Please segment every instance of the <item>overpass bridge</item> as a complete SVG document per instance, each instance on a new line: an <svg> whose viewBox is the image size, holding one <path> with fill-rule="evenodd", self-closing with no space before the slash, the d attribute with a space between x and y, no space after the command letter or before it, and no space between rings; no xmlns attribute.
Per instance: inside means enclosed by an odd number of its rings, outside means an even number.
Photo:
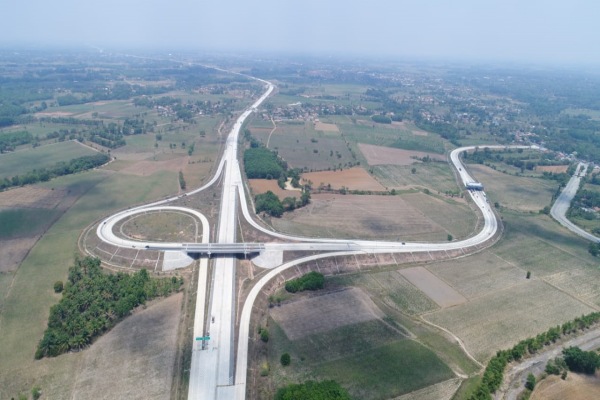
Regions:
<svg viewBox="0 0 600 400"><path fill-rule="evenodd" d="M242 254L246 255L255 253L259 253L265 250L265 243L183 243L179 245L166 244L164 245L158 244L150 244L145 246L145 249L151 250L170 251L183 251L189 253L193 253L210 255L215 254Z"/></svg>

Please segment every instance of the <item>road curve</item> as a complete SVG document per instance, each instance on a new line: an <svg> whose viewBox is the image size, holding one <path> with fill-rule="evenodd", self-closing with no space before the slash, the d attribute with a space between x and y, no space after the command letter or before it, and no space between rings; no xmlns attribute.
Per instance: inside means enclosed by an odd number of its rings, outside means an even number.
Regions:
<svg viewBox="0 0 600 400"><path fill-rule="evenodd" d="M597 237L579 227L569 220L566 215L573 199L577 193L582 178L586 176L588 165L587 163L580 162L574 174L570 179L568 183L554 203L551 209L550 213L553 218L562 225L576 234L584 238L593 242L600 242L600 238Z"/></svg>

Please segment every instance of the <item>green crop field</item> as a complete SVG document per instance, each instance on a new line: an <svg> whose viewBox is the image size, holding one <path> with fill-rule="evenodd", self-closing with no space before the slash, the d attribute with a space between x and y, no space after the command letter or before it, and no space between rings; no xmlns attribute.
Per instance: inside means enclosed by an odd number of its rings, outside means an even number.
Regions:
<svg viewBox="0 0 600 400"><path fill-rule="evenodd" d="M51 166L60 161L68 161L72 159L84 156L97 154L96 152L73 141L67 141L33 148L29 148L10 153L0 155L0 178L10 177L33 170Z"/></svg>
<svg viewBox="0 0 600 400"><path fill-rule="evenodd" d="M345 358L325 363L317 367L315 372L327 379L333 379L348 389L355 398L368 399L378 399L391 398L449 379L454 376L451 370L430 350L415 341L407 340L401 340Z"/></svg>
<svg viewBox="0 0 600 400"><path fill-rule="evenodd" d="M375 320L337 328L323 333L315 334L293 341L288 340L283 331L274 321L270 319L269 326L271 337L269 341L270 364L273 369L272 380L279 386L309 378L314 379L334 379L348 389L355 398L368 399L390 398L448 379L454 376L451 370L430 350L415 341L406 339L396 330L379 320ZM279 356L284 352L290 353L292 360L290 367L282 368L279 363Z"/></svg>
<svg viewBox="0 0 600 400"><path fill-rule="evenodd" d="M63 212L58 210L38 209L28 209L16 208L10 209L0 210L0 240L12 239L22 237L28 237L40 233L45 229L52 220Z"/></svg>

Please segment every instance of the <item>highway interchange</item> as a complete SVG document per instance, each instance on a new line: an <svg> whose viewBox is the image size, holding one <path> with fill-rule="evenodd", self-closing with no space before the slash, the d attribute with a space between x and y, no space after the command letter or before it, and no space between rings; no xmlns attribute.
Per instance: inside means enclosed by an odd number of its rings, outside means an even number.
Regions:
<svg viewBox="0 0 600 400"><path fill-rule="evenodd" d="M247 360L250 319L254 301L266 283L286 269L311 260L339 255L374 253L394 253L438 251L463 249L481 245L492 238L498 232L498 221L484 191L468 190L469 195L482 214L484 223L482 229L473 236L460 241L438 243L353 240L296 237L270 231L255 221L249 209L241 171L237 158L238 152L239 134L244 122L264 101L274 91L274 84L253 77L265 85L265 92L238 117L226 141L224 153L212 178L204 186L183 195L174 196L160 201L122 211L101 221L96 230L98 237L103 241L119 247L211 254L224 253L230 255L215 257L211 287L208 281L208 257L200 258L198 289L193 332L194 339L210 336L210 340L195 340L193 348L188 395L188 399L244 399L246 391ZM117 223L134 215L158 210L186 212L198 218L202 224L202 243L169 243L136 241L116 236L113 231ZM239 325L237 354L234 354L236 313L235 306L235 275L236 259L232 253L252 253L266 250L271 252L294 251L324 252L316 255L309 255L275 267L254 285L243 305ZM197 193L214 185L222 176L222 195L217 230L217 243L209 243L209 228L207 219L199 212L188 208L166 205L186 195ZM236 234L238 205L246 221L256 229L275 238L288 241L284 243L236 243ZM453 150L450 154L450 160L462 184L475 181L463 164L460 158L462 152L475 149L474 145ZM501 149L507 146L484 146ZM526 148L531 146L510 146Z"/></svg>

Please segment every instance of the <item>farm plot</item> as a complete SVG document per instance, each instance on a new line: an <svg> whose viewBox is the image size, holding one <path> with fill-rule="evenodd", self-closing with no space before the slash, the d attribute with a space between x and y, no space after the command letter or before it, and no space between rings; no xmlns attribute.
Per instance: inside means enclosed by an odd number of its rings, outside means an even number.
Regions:
<svg viewBox="0 0 600 400"><path fill-rule="evenodd" d="M379 299L385 304L393 309L412 315L420 314L426 312L435 310L439 308L433 301L402 276L398 271L384 271L379 272L356 274L345 277L332 277L328 279L333 282L340 282L346 285L354 285L359 286L368 292L371 297Z"/></svg>
<svg viewBox="0 0 600 400"><path fill-rule="evenodd" d="M569 165L549 165L545 166L536 166L535 170L541 172L562 173L566 173L568 169Z"/></svg>
<svg viewBox="0 0 600 400"><path fill-rule="evenodd" d="M423 152L418 151L372 145L368 144L360 143L357 145L370 166L383 165L392 165L405 166L421 162L417 159L428 157L435 161L446 161L446 157L440 154Z"/></svg>
<svg viewBox="0 0 600 400"><path fill-rule="evenodd" d="M448 163L434 162L424 163L414 166L380 165L372 168L373 174L382 185L389 189L427 188L433 192L443 193L450 192L456 192L463 189L457 185L456 180ZM417 170L412 174L413 166Z"/></svg>
<svg viewBox="0 0 600 400"><path fill-rule="evenodd" d="M271 311L271 316L283 329L290 340L296 340L309 335L323 332L344 326L372 320L382 317L381 312L364 292L359 289L354 288L291 302Z"/></svg>
<svg viewBox="0 0 600 400"><path fill-rule="evenodd" d="M302 235L327 237L362 238L379 238L393 240L447 240L448 232L457 237L465 236L472 228L464 229L467 224L461 224L444 226L443 223L450 221L458 221L461 217L470 220L471 216L462 208L447 205L430 196L415 193L427 207L433 202L437 204L437 212L432 215L426 215L416 203L417 198L412 198L411 202L404 200L404 196L369 196L329 194L316 194L312 196L311 203L307 206L285 215L281 218L274 218L270 221L276 229ZM442 218L438 218L440 213L448 213Z"/></svg>
<svg viewBox="0 0 600 400"><path fill-rule="evenodd" d="M0 155L0 179L7 178L33 170L48 167L62 161L68 161L75 158L97 154L94 150L84 146L75 141L66 141L17 151Z"/></svg>
<svg viewBox="0 0 600 400"><path fill-rule="evenodd" d="M314 129L318 131L331 132L339 132L337 125L331 123L327 123L319 121L316 121L314 125Z"/></svg>
<svg viewBox="0 0 600 400"><path fill-rule="evenodd" d="M300 168L310 171L317 171L345 167L356 162L355 158L339 133L327 131L315 131L311 123L286 123L278 122L277 129L271 134L271 130L261 128L257 129L249 128L253 136L265 144L269 141L269 148L277 151L280 156L293 168Z"/></svg>
<svg viewBox="0 0 600 400"><path fill-rule="evenodd" d="M480 361L484 361L499 349L509 348L520 340L532 336L580 315L592 312L591 308L568 295L539 280L533 280L504 290L481 296L465 304L431 313L424 318L448 329L463 340L468 350Z"/></svg>
<svg viewBox="0 0 600 400"><path fill-rule="evenodd" d="M320 194L313 195L309 205L276 219L270 221L276 229L302 235L329 237L362 238L379 238L393 240L429 240L438 241L447 240L448 232L457 238L467 236L473 229L474 224L469 225L469 222L474 220L473 212L465 206L450 205L431 196L418 193L404 196L384 196Z"/></svg>
<svg viewBox="0 0 600 400"><path fill-rule="evenodd" d="M557 182L535 178L513 176L496 171L491 168L482 165L470 164L468 167L475 178L484 184L487 195L491 202L497 202L503 207L521 211L538 211L544 207L550 205L553 195L556 191L557 187Z"/></svg>
<svg viewBox="0 0 600 400"><path fill-rule="evenodd" d="M289 190L281 189L278 184L276 180L258 179L249 179L249 184L253 194L255 195L265 193L268 191L271 191L275 194L281 199L288 197L300 198L302 192L298 190Z"/></svg>
<svg viewBox="0 0 600 400"><path fill-rule="evenodd" d="M111 331L97 340L90 348L85 350L80 367L74 377L72 398L83 399L113 398L126 397L132 399L164 399L170 396L177 345L177 332L181 309L182 294L180 293L151 304L147 309L136 312L130 317L121 322Z"/></svg>
<svg viewBox="0 0 600 400"><path fill-rule="evenodd" d="M449 307L461 304L467 301L463 295L423 267L414 267L400 270L399 273L407 279L411 283L423 292L441 307Z"/></svg>
<svg viewBox="0 0 600 400"><path fill-rule="evenodd" d="M372 177L363 168L357 167L338 171L326 171L306 173L302 174L303 181L309 181L313 182L313 187L318 187L331 185L331 189L339 190L343 187L349 190L380 191L385 191L385 188Z"/></svg>
<svg viewBox="0 0 600 400"><path fill-rule="evenodd" d="M329 379L334 379L349 390L354 397L367 400L371 399L392 398L451 378L455 375L433 352L420 344L411 340L401 340L364 352L352 356L322 364L315 368L315 373Z"/></svg>
<svg viewBox="0 0 600 400"><path fill-rule="evenodd" d="M349 118L340 121L336 121L337 125L347 140L357 143L362 143L380 146L400 148L401 149L444 154L448 147L448 143L438 135L422 134L423 131L408 128L407 125L395 125L377 124L371 121L362 121L360 120L353 124ZM421 134L414 134L415 131Z"/></svg>
<svg viewBox="0 0 600 400"><path fill-rule="evenodd" d="M427 266L428 269L458 290L467 298L471 299L503 289L525 281L526 279L526 272L521 269L498 257L490 251L487 250L479 254L469 257L437 263Z"/></svg>

